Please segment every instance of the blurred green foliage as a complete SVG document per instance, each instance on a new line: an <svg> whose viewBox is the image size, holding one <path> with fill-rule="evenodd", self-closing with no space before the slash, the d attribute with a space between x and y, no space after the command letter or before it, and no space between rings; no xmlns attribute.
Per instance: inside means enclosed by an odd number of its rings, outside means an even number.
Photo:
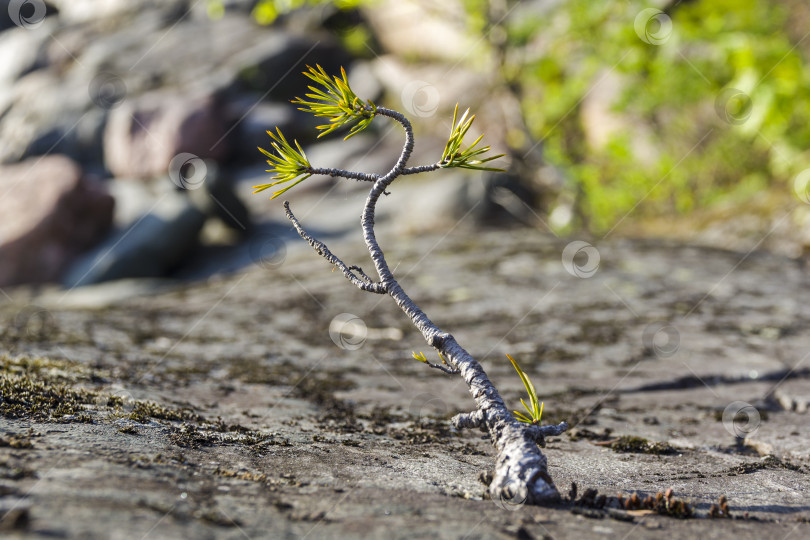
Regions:
<svg viewBox="0 0 810 540"><path fill-rule="evenodd" d="M487 0L465 0L470 31L495 37L499 26L505 36L502 75L517 79L524 116L534 139L543 143L546 160L562 169L568 181L559 200L576 200L574 215L595 232L607 232L629 214L635 217L682 214L701 208L749 200L770 187L789 189L789 180L810 163L810 66L784 29L791 14L777 3L760 0L697 0L675 3L663 13L643 1L611 2L572 0L556 3L508 2L509 15L499 23ZM620 81L621 92L608 108L612 118L620 120L607 143L589 146L586 137L589 127L583 123L583 103L601 96L588 96L595 82L607 76ZM650 152L639 156L639 137Z"/></svg>
<svg viewBox="0 0 810 540"><path fill-rule="evenodd" d="M354 9L363 3L363 0L258 0L252 11L252 16L259 24L266 25L272 24L279 17L301 8L329 4L334 6L340 10L346 11ZM214 19L218 19L225 15L226 4L225 0L207 0L207 11L210 18Z"/></svg>
<svg viewBox="0 0 810 540"><path fill-rule="evenodd" d="M354 9L363 2L360 0L260 0L253 11L253 15L260 24L271 24L275 19L281 15L286 14L305 6L314 6L324 4L331 4L343 11Z"/></svg>
<svg viewBox="0 0 810 540"><path fill-rule="evenodd" d="M305 8L314 9L325 6L335 12L351 12L361 6L371 4L374 0L257 0L251 12L252 18L260 25L267 26L277 22L281 17ZM357 56L364 56L368 54L367 43L371 38L368 29L362 24L345 21L333 28L347 50ZM217 20L223 17L226 11L226 0L207 0L207 14L213 20Z"/></svg>
<svg viewBox="0 0 810 540"><path fill-rule="evenodd" d="M482 68L498 70L501 87L510 89L520 102L528 133L512 128L506 140L517 153L541 143L546 161L561 169L565 182L551 197L551 226L560 230L581 226L603 233L631 218L687 215L699 209L726 207L755 200L767 191L790 194L792 178L810 166L810 46L787 34L792 15L784 3L764 0L694 0L674 2L568 0L560 3L543 0L461 0L466 9L464 23L477 42L483 35L493 54L488 64L483 55L471 55L467 60ZM371 0L257 0L252 15L259 24L269 24L298 9L327 7L341 14L358 8L379 9ZM349 50L359 56L368 56L371 30L354 18L337 32ZM215 18L224 15L224 0L208 0L209 14ZM587 105L596 102L603 116L588 119ZM619 92L609 94L594 84L607 80ZM595 130L604 135L594 143Z"/></svg>

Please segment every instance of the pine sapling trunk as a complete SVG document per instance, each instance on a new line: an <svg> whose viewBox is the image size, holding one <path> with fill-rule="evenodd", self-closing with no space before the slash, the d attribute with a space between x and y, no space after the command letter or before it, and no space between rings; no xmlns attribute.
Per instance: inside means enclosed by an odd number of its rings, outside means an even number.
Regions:
<svg viewBox="0 0 810 540"><path fill-rule="evenodd" d="M313 93L306 96L317 101L294 100L306 111L329 118L331 123L319 127L324 135L344 125L354 124L347 138L362 130L378 115L390 118L401 124L405 132L405 143L396 165L384 175L312 167L297 142L294 149L280 133L268 132L274 140L272 144L278 155L262 150L270 159L275 182L255 187L257 192L287 182L293 183L274 193L273 198L315 173L373 183L362 213L361 224L364 237L379 280L375 281L356 266L348 266L331 252L324 243L309 235L292 212L288 202L284 202L286 215L302 238L360 289L368 292L390 295L423 335L427 343L439 353L450 367L424 361L430 366L451 374L460 374L467 384L476 404L474 412L456 415L451 421L456 428L478 428L488 432L497 452L496 462L489 492L493 500L515 504L552 502L559 499L559 494L548 472L546 459L539 448L545 436L558 435L567 429L567 423L541 427L538 416L536 424L520 422L510 413L499 393L477 361L457 343L454 337L438 328L404 291L395 278L378 243L374 230L376 205L380 197L398 176L454 167L483 170L494 170L484 164L501 156L480 157L490 150L488 146L476 148L481 136L465 150L461 150L461 143L475 116L468 118L466 111L457 123L458 106L454 115L452 131L441 160L436 164L406 168L414 143L411 124L401 113L360 100L349 87L345 73L332 79L318 66L305 73L310 79L323 86L325 90L309 86Z"/></svg>

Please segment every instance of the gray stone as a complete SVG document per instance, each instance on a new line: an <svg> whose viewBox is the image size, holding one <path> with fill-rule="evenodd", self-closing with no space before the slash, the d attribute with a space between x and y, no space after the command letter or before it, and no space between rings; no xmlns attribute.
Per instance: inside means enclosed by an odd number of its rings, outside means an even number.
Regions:
<svg viewBox="0 0 810 540"><path fill-rule="evenodd" d="M71 288L105 281L135 277L163 277L183 263L196 246L199 233L206 219L206 215L196 207L185 193L172 190L160 195L151 210L125 229L118 229L94 250L74 263L63 278L64 285Z"/></svg>
<svg viewBox="0 0 810 540"><path fill-rule="evenodd" d="M164 174L170 158L184 150L203 158L221 159L229 155L228 141L247 133L245 140L252 143L261 114L247 120L246 130L228 132L251 106L270 97L286 101L306 91L306 81L300 74L308 63L319 63L333 71L350 60L332 36L296 34L275 28L269 32L241 13L241 7L216 21L186 13L184 2L160 3L161 9L133 9L130 3L109 2L92 11L91 2L66 2L58 18L49 18L37 29L16 28L3 33L0 48L10 60L0 67L0 137L5 143L0 149L0 162L13 162L51 152L65 153L84 164L109 163L113 172L127 177ZM142 128L132 121L133 115L155 134L156 141L145 141ZM296 134L311 134L314 121L308 117ZM244 103L249 99L251 105L231 107L232 115L222 112L225 102ZM105 130L111 135L101 144ZM101 148L112 155L102 157Z"/></svg>
<svg viewBox="0 0 810 540"><path fill-rule="evenodd" d="M3 382L24 376L48 389L63 386L92 392L81 412L94 422L78 422L78 414L51 420L1 417L0 432L29 448L0 447L4 489L27 497L30 536L200 538L314 538L568 538L637 537L758 539L806 536L808 478L806 413L762 408L758 428L744 438L775 456L757 456L721 418L726 407L739 400L753 404L778 383L793 396L808 396L807 333L792 331L810 323L810 302L802 268L763 252L734 267L745 254L655 241L611 239L594 242L605 262L588 280L570 275L560 261L566 242L527 228L495 231L453 229L402 237L383 222L377 234L404 286L428 313L480 359L509 406L518 406L526 391L503 353L511 352L534 381L544 406L544 422L569 421L578 429L545 441L550 473L564 495L575 481L580 495L590 487L611 498L638 492L641 498L671 488L703 518L723 494L735 519L677 519L644 511L626 514L580 513L571 504L542 508L485 499L478 473L492 467L492 445L477 432L453 431L447 416L469 410L473 401L462 380L427 369L409 354L429 348L388 297L360 293L306 247L286 250L286 258L173 290L119 283L89 289L82 306L80 292L28 297L52 322L50 334L26 327L25 309L0 301L0 320L18 323L0 328L8 355L0 355ZM330 337L329 328L340 313L352 313L368 327L367 338L357 350L340 349ZM368 252L355 235L324 238L336 255L367 268ZM674 447L662 455L613 451L611 439L632 435ZM679 332L679 350L657 348L657 340L645 342L645 328L657 320L669 321ZM133 415L135 400L156 402L153 414ZM163 410L191 413L184 421L157 417ZM337 212L348 204L338 197L329 199ZM781 383L786 364L798 367ZM304 243L287 238L290 248Z"/></svg>
<svg viewBox="0 0 810 540"><path fill-rule="evenodd" d="M382 82L377 77L372 62L368 61L355 61L347 69L347 73L350 86L355 92L359 96L366 100L370 99L376 103L378 103L383 94L384 87Z"/></svg>
<svg viewBox="0 0 810 540"><path fill-rule="evenodd" d="M6 113L0 119L0 138L5 142L0 149L0 164L19 161L30 155L28 150L34 140L42 137L47 133L59 129L60 122L58 118L66 112L64 99L58 100L54 90L59 84L58 78L42 70L29 74L18 81L10 91L4 95ZM64 86L61 92L66 93Z"/></svg>
<svg viewBox="0 0 810 540"><path fill-rule="evenodd" d="M65 77L46 69L39 69L24 76L12 87L4 91L0 87L0 109L7 112L0 117L0 137L5 142L0 148L0 162L12 163L31 157L55 153L64 154L85 165L100 164L102 155L103 128L107 120L107 110L95 103L89 89L93 85L80 76L74 75Z"/></svg>
<svg viewBox="0 0 810 540"><path fill-rule="evenodd" d="M151 182L146 182L135 179L128 179L114 178L107 181L109 191L116 201L114 219L114 226L119 229L128 227L143 215L149 212L163 190L161 188L166 179Z"/></svg>
<svg viewBox="0 0 810 540"><path fill-rule="evenodd" d="M265 160L256 147L270 148L272 140L266 132L279 128L289 141L298 140L302 145L312 141L317 131L316 126L322 123L311 115L299 111L289 103L265 102L258 96L252 94L235 100L228 104L227 112L230 135L229 136L233 149L232 159L245 163Z"/></svg>
<svg viewBox="0 0 810 540"><path fill-rule="evenodd" d="M14 26L6 32L0 33L0 57L4 58L0 66L0 86L7 87L14 83L18 78L42 66L44 59L44 53L50 34L56 27L55 21L47 20L37 29L27 29ZM3 9L2 3L0 3L0 14Z"/></svg>
<svg viewBox="0 0 810 540"><path fill-rule="evenodd" d="M180 7L187 3L183 0L140 0L136 3L129 0L48 0L59 10L59 19L66 23L76 23L113 18L120 18L125 15L169 5Z"/></svg>
<svg viewBox="0 0 810 540"><path fill-rule="evenodd" d="M230 228L237 231L241 234L245 234L250 231L252 224L247 208L235 193L233 179L213 161L205 161L206 173L204 184L204 189L192 189L186 191L192 203L201 211L208 216L217 218Z"/></svg>

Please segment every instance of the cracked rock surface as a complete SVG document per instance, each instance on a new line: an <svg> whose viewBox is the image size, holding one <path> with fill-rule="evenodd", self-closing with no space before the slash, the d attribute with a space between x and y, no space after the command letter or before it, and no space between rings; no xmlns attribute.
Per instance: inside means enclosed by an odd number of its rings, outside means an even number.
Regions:
<svg viewBox="0 0 810 540"><path fill-rule="evenodd" d="M512 409L525 393L504 352L517 357L545 403L544 423L569 422L570 431L545 440L550 473L564 497L571 483L609 495L638 493L642 497L670 488L703 518L682 520L640 511L623 520L572 512L570 506L532 507L487 500L481 472L493 468L493 448L478 430L455 431L449 418L473 407L463 380L423 367L410 354L431 349L389 298L361 293L293 236L280 236L284 254L203 283L126 282L73 291L16 289L0 302L0 386L0 529L20 537L147 538L577 538L602 536L755 538L807 536L810 531L810 435L805 405L810 398L810 289L802 262L763 253L749 254L653 241L612 239L593 243L600 255L599 269L588 279L570 274L560 261L567 241L529 229L485 232L461 227L398 239L381 227L378 238L400 283L429 316L479 360ZM323 239L344 261L371 268L359 236ZM726 495L733 520L704 518L719 495Z"/></svg>

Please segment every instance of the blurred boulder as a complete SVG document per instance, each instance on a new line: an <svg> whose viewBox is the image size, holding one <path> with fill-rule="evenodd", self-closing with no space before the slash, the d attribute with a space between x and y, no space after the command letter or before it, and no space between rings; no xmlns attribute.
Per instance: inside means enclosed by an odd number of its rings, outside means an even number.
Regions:
<svg viewBox="0 0 810 540"><path fill-rule="evenodd" d="M208 160L201 165L205 170L204 189L190 189L186 191L193 204L206 215L216 218L229 228L241 234L245 234L249 232L252 226L248 209L235 192L235 185L233 179L220 168L216 162Z"/></svg>
<svg viewBox="0 0 810 540"><path fill-rule="evenodd" d="M60 20L69 23L74 23L116 17L131 13L169 5L183 7L188 0L140 0L136 1L130 0L48 0L58 10Z"/></svg>
<svg viewBox="0 0 810 540"><path fill-rule="evenodd" d="M400 57L424 60L443 60L453 62L460 61L471 57L479 58L486 54L486 49L481 39L476 39L464 32L461 26L452 22L457 13L455 3L426 3L415 0L381 0L372 7L363 10L374 32L375 36L388 52Z"/></svg>
<svg viewBox="0 0 810 540"><path fill-rule="evenodd" d="M347 68L349 84L356 94L365 100L370 99L378 104L381 100L384 92L384 86L375 73L375 67L373 62L365 60L356 60Z"/></svg>
<svg viewBox="0 0 810 540"><path fill-rule="evenodd" d="M236 197L232 180L221 173L215 162L194 159L194 178L163 178L151 186L155 202L151 202L147 187L135 190L125 187L126 181L118 181L114 190L118 195L130 194L141 202L128 201L129 208L117 216L117 223L125 223L111 233L101 244L75 261L64 275L63 284L69 288L128 278L160 278L169 276L179 269L190 264L200 244L200 235L209 218L217 218L240 236L249 232L253 228L248 212L243 203ZM134 217L140 207L140 214ZM187 187L178 189L180 184Z"/></svg>
<svg viewBox="0 0 810 540"><path fill-rule="evenodd" d="M63 77L46 69L39 69L19 79L13 87L4 91L0 87L0 139L3 143L0 147L0 163L12 163L31 157L53 153L66 155L83 164L89 164L101 159L102 129L106 121L107 111L95 105L88 90L88 82L76 77Z"/></svg>
<svg viewBox="0 0 810 540"><path fill-rule="evenodd" d="M118 230L112 234L92 252L78 259L64 275L63 284L67 287L75 287L112 280L133 277L162 277L181 264L197 246L196 240L207 216L194 205L184 193L172 190L164 193L153 206L152 210L143 215L127 228Z"/></svg>
<svg viewBox="0 0 810 540"><path fill-rule="evenodd" d="M234 52L225 65L226 71L234 70L237 74L235 87L241 91L261 92L264 97L282 101L288 101L307 92L312 81L300 75L308 66L320 65L329 73L339 73L340 66L347 66L352 59L331 35L314 32L304 35L273 29L262 32L255 43L250 43L240 50Z"/></svg>
<svg viewBox="0 0 810 540"><path fill-rule="evenodd" d="M386 105L395 108L423 127L432 123L441 127L442 136L446 133L447 125L452 118L452 113L456 103L473 109L478 119L475 126L486 124L488 129L488 141L492 141L489 129L498 127L495 122L482 122L487 113L487 109L494 109L492 101L492 76L459 66L455 68L451 78L447 74L447 67L440 63L408 63L393 55L379 56L367 65L362 67L358 75L371 80L367 85L372 86L376 80L383 86L386 97ZM487 106L476 106L476 104L486 104Z"/></svg>
<svg viewBox="0 0 810 540"><path fill-rule="evenodd" d="M180 94L160 92L145 95L135 100L125 102L119 107L111 111L104 134L104 153L106 166L115 176L124 177L148 178L167 174L171 160L180 153L188 153L200 158L224 159L228 152L223 106L217 97L210 94L195 98Z"/></svg>
<svg viewBox="0 0 810 540"><path fill-rule="evenodd" d="M83 251L93 246L107 231L112 223L114 203L103 184L85 177L80 167L67 157L54 155L9 166L0 167L0 215L4 216L0 224L0 287L24 283L38 283L56 280L71 261Z"/></svg>
<svg viewBox="0 0 810 540"><path fill-rule="evenodd" d="M116 201L113 224L114 228L125 228L132 224L144 214L148 212L160 195L151 183L138 181L126 178L114 178L107 181L109 191Z"/></svg>
<svg viewBox="0 0 810 540"><path fill-rule="evenodd" d="M0 34L0 56L3 60L0 64L0 87L6 88L15 82L20 77L42 66L45 62L45 54L50 37L50 33L55 29L55 22L49 19L40 27L36 29L27 29L14 26L9 30Z"/></svg>
<svg viewBox="0 0 810 540"><path fill-rule="evenodd" d="M59 16L45 18L36 28L13 28L0 34L0 125L0 163L14 163L28 157L50 153L66 154L86 166L96 166L106 162L101 149L114 151L107 161L115 173L130 177L165 173L168 160L182 150L219 161L229 153L223 143L215 144L252 106L270 99L285 101L306 91L307 79L298 74L309 64L319 63L332 72L350 59L334 37L319 31L293 33L277 27L262 27L242 12L247 3L233 3L239 14L230 9L216 21L188 11L189 2L169 1L161 2L58 2ZM249 101L235 119L222 112L224 104ZM110 115L117 125L105 130ZM109 131L108 141L103 141L105 131Z"/></svg>
<svg viewBox="0 0 810 540"><path fill-rule="evenodd" d="M230 104L227 109L229 125L233 127L233 133L234 159L247 162L257 160L257 147L268 148L272 141L266 132L279 128L288 139L296 139L303 142L293 131L297 131L295 110L290 104L261 102L252 96L237 100ZM311 135L302 133L308 139L312 139Z"/></svg>
<svg viewBox="0 0 810 540"><path fill-rule="evenodd" d="M52 0L40 0L36 2L19 0L0 0L0 32L10 29L21 27L32 29L38 26L47 18L57 13Z"/></svg>

